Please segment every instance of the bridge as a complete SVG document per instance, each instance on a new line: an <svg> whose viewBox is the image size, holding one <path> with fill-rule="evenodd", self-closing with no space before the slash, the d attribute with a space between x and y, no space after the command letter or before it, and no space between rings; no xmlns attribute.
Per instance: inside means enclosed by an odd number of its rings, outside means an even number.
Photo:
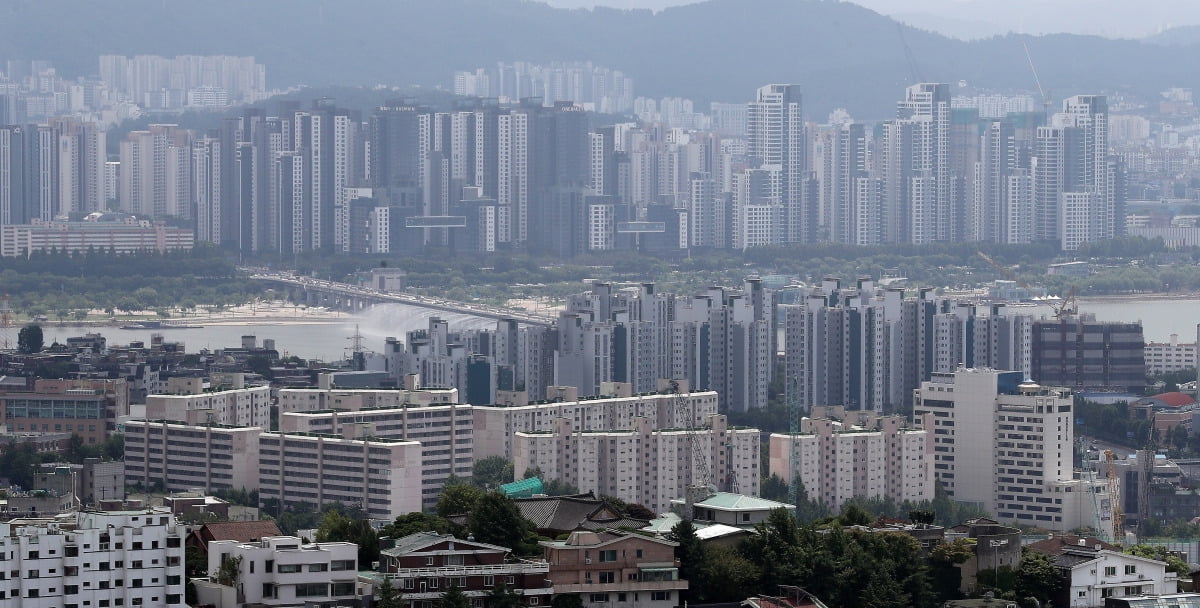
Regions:
<svg viewBox="0 0 1200 608"><path fill-rule="evenodd" d="M256 272L248 275L248 279L274 284L289 295L289 299L294 302L303 302L310 306L320 306L353 312L360 312L376 304L393 303L436 310L446 312L500 320L511 319L526 325L549 326L556 322L557 314L550 311L532 311L458 301L406 293L384 292L367 287L281 273L270 273Z"/></svg>

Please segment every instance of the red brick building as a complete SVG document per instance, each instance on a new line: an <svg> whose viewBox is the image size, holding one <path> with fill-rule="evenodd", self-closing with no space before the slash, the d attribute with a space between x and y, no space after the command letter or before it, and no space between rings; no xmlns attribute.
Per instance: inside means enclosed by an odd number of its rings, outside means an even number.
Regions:
<svg viewBox="0 0 1200 608"><path fill-rule="evenodd" d="M636 534L620 534L609 532L573 532L566 541L544 541L540 543L550 567L549 579L554 588L554 594L578 594L586 608L602 608L612 603L637 605L643 608L670 608L681 604L680 593L688 588L688 582L679 578L678 563L673 555L677 543Z"/></svg>
<svg viewBox="0 0 1200 608"><path fill-rule="evenodd" d="M501 586L519 595L525 606L548 606L551 592L548 580L549 565L545 562L517 559L508 548L429 532L421 532L397 539L394 547L381 550L380 569L382 575L388 577L411 608L435 605L449 588L455 585L462 589L476 607L483 606L485 597Z"/></svg>

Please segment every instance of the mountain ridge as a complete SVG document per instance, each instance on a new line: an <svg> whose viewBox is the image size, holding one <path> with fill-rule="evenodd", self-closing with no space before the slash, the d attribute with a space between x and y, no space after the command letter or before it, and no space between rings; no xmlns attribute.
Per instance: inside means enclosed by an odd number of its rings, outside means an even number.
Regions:
<svg viewBox="0 0 1200 608"><path fill-rule="evenodd" d="M1021 42L1027 42L1044 84L1059 98L1081 92L1124 91L1147 95L1169 86L1198 86L1200 78L1178 64L1196 46L1170 47L1147 42L1072 35L1024 36L1010 34L966 42L908 26L854 4L821 0L713 0L656 11L613 9L556 9L542 3L520 0L209 0L202 5L181 0L125 0L114 4L80 0L13 0L0 23L0 59L50 59L66 75L95 74L99 54L250 54L266 65L271 87L301 84L446 86L453 71L493 65L498 61L589 60L631 75L638 95L688 97L701 101L748 101L757 87L770 82L792 82L804 85L808 113L818 120L835 107L845 107L860 119L888 118L905 86L917 77L996 89L1035 88ZM904 43L910 47L917 67L914 75L905 58ZM54 29L30 26L54 22Z"/></svg>

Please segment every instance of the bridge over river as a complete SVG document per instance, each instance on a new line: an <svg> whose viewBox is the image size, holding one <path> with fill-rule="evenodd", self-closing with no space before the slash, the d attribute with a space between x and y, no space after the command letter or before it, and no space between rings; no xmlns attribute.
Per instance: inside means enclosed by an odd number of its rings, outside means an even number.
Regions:
<svg viewBox="0 0 1200 608"><path fill-rule="evenodd" d="M502 319L512 319L527 325L549 326L555 322L556 314L550 311L531 311L403 293L383 292L374 289L351 284L327 281L281 273L259 273L248 275L251 280L271 283L290 295L292 301L354 312L360 312L376 304L393 303L485 318Z"/></svg>

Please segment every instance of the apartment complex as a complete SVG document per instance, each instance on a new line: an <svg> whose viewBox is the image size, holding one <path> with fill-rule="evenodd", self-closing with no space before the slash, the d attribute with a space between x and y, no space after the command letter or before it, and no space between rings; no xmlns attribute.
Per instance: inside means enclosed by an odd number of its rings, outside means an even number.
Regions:
<svg viewBox="0 0 1200 608"><path fill-rule="evenodd" d="M113 510L71 512L51 518L22 518L0 523L0 554L5 560L5 570L17 573L0 593L0 605L27 608L54 608L62 606L153 606L184 607L184 527L176 522L169 509L142 506L130 503Z"/></svg>
<svg viewBox="0 0 1200 608"><path fill-rule="evenodd" d="M794 434L775 433L770 436L770 473L789 481L798 477L810 497L836 509L853 497L887 498L897 502L931 500L934 496L934 435L927 430L912 428L904 416L881 416L869 411L846 411L843 407L814 408L813 417L801 419L801 432Z"/></svg>
<svg viewBox="0 0 1200 608"><path fill-rule="evenodd" d="M1069 389L1048 387L1024 380L1022 372L961 368L952 373L936 373L915 392L914 416L934 433L934 474L954 499L978 505L1001 521L1023 523L1058 531L1093 525L1098 518L1111 535L1113 500L1104 495L1103 514L1079 502L1086 498L1090 504L1096 480L1075 478L1073 467L1073 395Z"/></svg>
<svg viewBox="0 0 1200 608"><path fill-rule="evenodd" d="M85 253L91 250L111 251L117 253L165 252L192 249L195 239L193 230L169 226L161 221L142 220L129 215L96 212L84 221L43 220L35 218L26 224L6 224L0 227L0 257L27 257L37 253L53 252L70 253Z"/></svg>
<svg viewBox="0 0 1200 608"><path fill-rule="evenodd" d="M659 513L670 508L671 500L685 495L688 487L713 484L719 490L758 495L760 481L759 466L760 432L756 429L730 427L724 415L710 415L702 428L658 429L648 418L634 418L630 430L577 430L571 421L563 418L554 420L552 431L516 432L513 439L514 470L540 469L544 477L569 483L582 490L617 497L628 502L639 503Z"/></svg>
<svg viewBox="0 0 1200 608"><path fill-rule="evenodd" d="M567 400L518 405L473 407L475 438L474 450L477 458L492 456L512 457L513 439L516 433L553 430L556 418L570 420L573 428L579 431L595 431L631 429L635 418L647 419L657 428L694 428L703 426L708 417L718 412L719 395L714 391L671 393L658 393L618 396L603 396L593 399L578 400L578 390L564 386L563 393ZM629 385L609 384L602 388L605 395L628 392Z"/></svg>

